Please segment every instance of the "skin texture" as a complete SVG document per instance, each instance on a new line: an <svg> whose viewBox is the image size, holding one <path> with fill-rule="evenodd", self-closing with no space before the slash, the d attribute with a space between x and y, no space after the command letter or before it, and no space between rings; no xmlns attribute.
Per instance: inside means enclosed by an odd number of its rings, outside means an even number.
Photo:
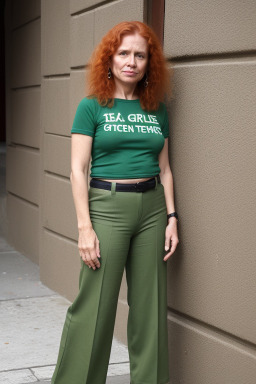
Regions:
<svg viewBox="0 0 256 384"><path fill-rule="evenodd" d="M100 244L91 222L89 213L88 196L88 171L91 153L93 138L82 134L73 133L71 141L71 173L70 177L74 201L77 215L79 236L78 243L79 253L81 258L88 267L95 269L100 267ZM132 100L137 99L136 88L137 83L143 78L147 70L148 62L148 50L147 41L137 33L124 36L110 63L111 72L115 82L115 93L112 97ZM175 212L174 200L173 177L169 164L168 147L168 138L166 138L164 146L159 156L159 165L161 170L160 174L161 182L164 187L165 198L168 213ZM167 261L175 251L179 241L177 227L177 221L175 217L169 219L165 234L165 248L166 254L163 261ZM143 178L141 179L133 179L105 180L126 183L133 183L147 180L150 178Z"/></svg>

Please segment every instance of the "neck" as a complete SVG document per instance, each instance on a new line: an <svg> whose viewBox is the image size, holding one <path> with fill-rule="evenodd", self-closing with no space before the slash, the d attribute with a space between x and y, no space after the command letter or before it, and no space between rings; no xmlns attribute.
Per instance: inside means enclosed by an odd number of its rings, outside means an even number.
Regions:
<svg viewBox="0 0 256 384"><path fill-rule="evenodd" d="M118 98L130 100L138 99L138 95L136 93L136 88L137 84L128 86L126 85L121 85L116 83L116 88L114 94L114 98Z"/></svg>

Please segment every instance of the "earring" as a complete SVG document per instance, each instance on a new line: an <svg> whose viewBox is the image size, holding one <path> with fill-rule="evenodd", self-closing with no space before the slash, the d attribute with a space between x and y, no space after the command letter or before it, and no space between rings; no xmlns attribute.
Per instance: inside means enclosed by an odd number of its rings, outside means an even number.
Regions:
<svg viewBox="0 0 256 384"><path fill-rule="evenodd" d="M107 76L109 80L111 77L111 71L109 67L108 71L108 75Z"/></svg>
<svg viewBox="0 0 256 384"><path fill-rule="evenodd" d="M144 86L145 88L148 87L148 80L147 73L144 81Z"/></svg>

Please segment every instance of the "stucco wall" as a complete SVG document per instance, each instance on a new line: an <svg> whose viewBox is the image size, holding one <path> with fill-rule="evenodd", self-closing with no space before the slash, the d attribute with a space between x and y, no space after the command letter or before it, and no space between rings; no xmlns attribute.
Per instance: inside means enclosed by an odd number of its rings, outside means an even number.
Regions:
<svg viewBox="0 0 256 384"><path fill-rule="evenodd" d="M41 64L40 41L41 28L40 9L40 1L24 1L22 7L20 1L6 1L6 121L7 161L6 168L8 239L14 246L38 264L39 258L39 173L40 151L40 106L41 84Z"/></svg>
<svg viewBox="0 0 256 384"><path fill-rule="evenodd" d="M256 311L255 307L256 289L255 281L256 261L255 255L256 243L255 231L256 221L256 211L254 202L256 194L255 158L256 138L255 128L256 116L256 61L255 57L256 15L256 2L212 1L166 1L164 49L167 57L171 57L174 67L175 98L170 107L171 125L170 160L175 182L176 209L180 213L179 232L181 241L175 254L168 265L168 285L170 368L172 383L211 384L221 383L252 384L256 381Z"/></svg>

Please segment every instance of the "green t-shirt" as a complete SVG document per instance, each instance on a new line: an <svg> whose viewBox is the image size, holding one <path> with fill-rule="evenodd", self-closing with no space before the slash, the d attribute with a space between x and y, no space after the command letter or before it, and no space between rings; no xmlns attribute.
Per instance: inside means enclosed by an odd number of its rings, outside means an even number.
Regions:
<svg viewBox="0 0 256 384"><path fill-rule="evenodd" d="M114 104L112 108L106 107L102 107L98 102L96 98L89 99L84 97L78 105L71 131L71 133L78 133L88 135L93 137L92 151L91 177L113 179L122 179L152 177L158 175L160 172L158 156L164 145L165 138L169 136L168 114L165 105L161 102L158 111L147 112L142 109L139 100L114 99Z"/></svg>

